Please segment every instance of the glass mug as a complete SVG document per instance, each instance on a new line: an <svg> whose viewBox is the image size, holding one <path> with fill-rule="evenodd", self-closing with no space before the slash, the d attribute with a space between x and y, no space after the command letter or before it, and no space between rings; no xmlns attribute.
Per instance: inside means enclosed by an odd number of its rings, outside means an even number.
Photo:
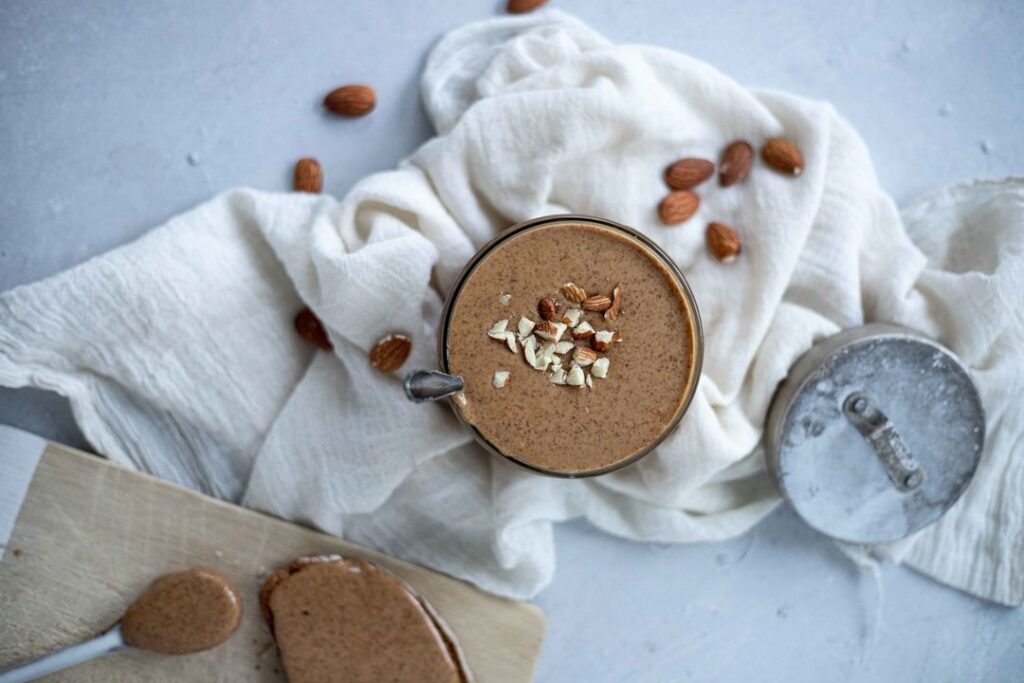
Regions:
<svg viewBox="0 0 1024 683"><path fill-rule="evenodd" d="M699 380L703 357L703 333L697 305L686 279L669 256L649 238L632 229L604 218L567 214L532 219L510 227L485 244L464 267L446 300L438 333L438 371L416 370L405 377L405 392L412 401L447 399L459 420L482 446L493 454L540 474L570 478L594 476L617 470L644 457L674 430L690 405ZM606 348L591 339L589 344L606 352L607 380L589 377L585 386L556 386L548 372L538 373L523 360L524 335L501 350L502 340L488 339L488 330L497 318L508 318L508 331L515 335L520 315L540 324L535 297L559 297L561 314L581 304L565 298L560 287L575 277L569 270L586 271L574 278L589 278L603 294L610 294L620 275L630 275L622 283L623 314L611 318L589 307L581 315L595 329L615 330L615 343ZM509 386L497 387L490 369L511 368ZM525 297L512 290L524 280L535 289ZM573 341L573 325L567 325L562 340ZM589 345L580 332L572 350ZM595 353L586 350L584 357L591 361ZM514 345L518 359L509 352Z"/></svg>

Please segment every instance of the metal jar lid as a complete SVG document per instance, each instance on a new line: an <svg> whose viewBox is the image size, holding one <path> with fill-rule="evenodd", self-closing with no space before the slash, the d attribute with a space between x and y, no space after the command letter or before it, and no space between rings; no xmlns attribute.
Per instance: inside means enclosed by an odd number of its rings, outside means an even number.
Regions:
<svg viewBox="0 0 1024 683"><path fill-rule="evenodd" d="M795 363L774 398L768 414L766 460L786 500L809 525L834 538L855 543L880 543L901 539L937 520L964 492L978 466L984 441L984 413L979 396L966 368L953 353L918 332L889 324L873 324L848 330L815 345Z"/></svg>

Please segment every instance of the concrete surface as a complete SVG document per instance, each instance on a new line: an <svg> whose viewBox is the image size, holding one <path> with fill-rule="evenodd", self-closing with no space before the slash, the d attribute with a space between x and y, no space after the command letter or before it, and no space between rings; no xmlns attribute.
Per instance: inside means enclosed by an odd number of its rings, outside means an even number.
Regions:
<svg viewBox="0 0 1024 683"><path fill-rule="evenodd" d="M417 80L427 50L448 28L498 12L502 0L312 0L301 3L230 0L147 1L3 0L0 4L0 290L34 281L117 246L220 190L240 185L287 190L293 161L300 155L315 154L326 168L326 191L340 195L361 175L391 167L431 134L419 103ZM1024 612L988 605L897 567L885 568L880 586L853 568L830 543L782 509L748 536L727 543L670 547L628 543L572 523L558 530L559 567L555 582L537 599L552 621L537 680L547 683L582 681L1024 681ZM670 46L706 60L747 85L779 88L830 101L858 128L871 148L881 181L899 201L956 180L1021 174L1024 144L1024 3L1014 2L917 0L833 2L811 0L700 2L693 0L551 0L616 40ZM39 392L0 390L0 421L85 447L63 400ZM322 115L318 104L326 89L347 81L368 81L379 89L379 110L365 120L340 122Z"/></svg>

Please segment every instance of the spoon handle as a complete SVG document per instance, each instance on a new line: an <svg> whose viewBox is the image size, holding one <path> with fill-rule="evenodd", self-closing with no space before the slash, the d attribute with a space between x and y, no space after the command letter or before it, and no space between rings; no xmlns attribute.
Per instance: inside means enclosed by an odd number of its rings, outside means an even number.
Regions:
<svg viewBox="0 0 1024 683"><path fill-rule="evenodd" d="M24 683L94 658L99 657L123 649L127 647L122 636L120 623L113 628L90 640L67 647L36 659L0 672L0 683Z"/></svg>
<svg viewBox="0 0 1024 683"><path fill-rule="evenodd" d="M462 390L464 386L463 377L450 375L437 371L417 370L408 374L403 382L406 395L413 402L433 401L449 396Z"/></svg>

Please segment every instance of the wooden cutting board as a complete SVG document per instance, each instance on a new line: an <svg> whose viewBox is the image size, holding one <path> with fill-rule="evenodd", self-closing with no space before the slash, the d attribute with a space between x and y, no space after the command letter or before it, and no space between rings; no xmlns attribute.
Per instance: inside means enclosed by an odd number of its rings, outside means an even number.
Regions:
<svg viewBox="0 0 1024 683"><path fill-rule="evenodd" d="M137 681L284 681L283 669L258 611L257 591L267 573L301 555L331 553L363 557L382 565L404 579L434 606L457 636L479 683L526 683L532 679L545 627L544 615L534 606L497 597L459 580L346 543L334 537L205 496L51 442L41 458L0 566L0 667L91 637L117 621L125 608L158 575L199 565L212 567L235 579L244 597L245 613L239 630L226 644L205 653L176 657L126 651L56 674L50 680L86 682Z"/></svg>

